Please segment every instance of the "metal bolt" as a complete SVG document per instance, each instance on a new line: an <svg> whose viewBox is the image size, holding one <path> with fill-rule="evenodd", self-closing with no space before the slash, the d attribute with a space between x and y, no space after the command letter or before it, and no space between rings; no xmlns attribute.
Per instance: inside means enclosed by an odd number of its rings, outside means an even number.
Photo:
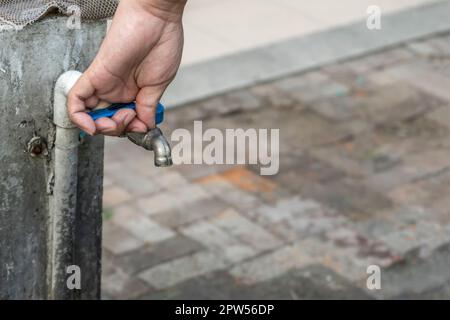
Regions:
<svg viewBox="0 0 450 320"><path fill-rule="evenodd" d="M47 147L45 142L42 137L36 136L35 136L28 142L27 147L28 152L32 157L36 157L47 153Z"/></svg>

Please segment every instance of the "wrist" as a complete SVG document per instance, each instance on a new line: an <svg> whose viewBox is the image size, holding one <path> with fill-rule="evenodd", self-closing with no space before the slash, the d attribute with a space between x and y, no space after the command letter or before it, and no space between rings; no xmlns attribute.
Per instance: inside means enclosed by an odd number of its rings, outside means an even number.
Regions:
<svg viewBox="0 0 450 320"><path fill-rule="evenodd" d="M139 9L149 13L163 20L170 21L177 21L181 20L183 13L187 0L125 0L120 3L128 3L131 5L137 6Z"/></svg>

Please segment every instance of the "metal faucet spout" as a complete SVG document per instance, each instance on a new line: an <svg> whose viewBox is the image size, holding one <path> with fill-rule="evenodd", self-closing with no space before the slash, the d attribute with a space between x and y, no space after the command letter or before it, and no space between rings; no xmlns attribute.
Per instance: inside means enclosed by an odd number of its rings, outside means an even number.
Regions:
<svg viewBox="0 0 450 320"><path fill-rule="evenodd" d="M148 150L154 152L154 160L155 166L160 167L167 167L173 165L171 154L171 149L170 145L159 128L155 127L157 128L152 129L147 133L126 133L128 139L135 144Z"/></svg>

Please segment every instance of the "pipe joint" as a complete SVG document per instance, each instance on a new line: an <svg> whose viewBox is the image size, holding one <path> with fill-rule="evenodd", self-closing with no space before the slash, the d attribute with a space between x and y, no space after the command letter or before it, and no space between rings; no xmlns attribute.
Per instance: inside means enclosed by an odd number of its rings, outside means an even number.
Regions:
<svg viewBox="0 0 450 320"><path fill-rule="evenodd" d="M55 86L54 103L54 110L53 121L56 126L67 129L75 129L76 127L71 121L68 114L67 109L67 96L71 89L82 75L82 73L77 71L71 70L73 71L68 71L61 75L58 79Z"/></svg>

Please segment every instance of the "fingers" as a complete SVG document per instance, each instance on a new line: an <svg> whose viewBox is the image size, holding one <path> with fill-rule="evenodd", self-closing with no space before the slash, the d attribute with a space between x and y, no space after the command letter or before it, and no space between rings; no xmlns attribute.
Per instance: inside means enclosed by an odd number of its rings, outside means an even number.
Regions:
<svg viewBox="0 0 450 320"><path fill-rule="evenodd" d="M69 116L72 122L89 135L93 135L97 133L107 135L116 136L121 135L136 116L136 112L134 110L128 109L119 110L112 118L101 118L94 122L92 118L85 112L99 105L99 99L95 94L95 89L87 77L83 75L69 92L67 105ZM135 130L142 130L142 123L139 122L133 125Z"/></svg>
<svg viewBox="0 0 450 320"><path fill-rule="evenodd" d="M120 110L111 118L101 118L94 122L92 118L86 113L90 109L96 107L100 102L95 93L95 89L87 77L84 74L73 87L68 96L68 108L69 116L72 122L89 135L93 135L97 133L106 135L117 136L122 134L126 131L131 132L147 132L149 128L155 128L155 115L157 105L166 87L164 85L141 88L136 97L136 111L129 109L124 109Z"/></svg>
<svg viewBox="0 0 450 320"><path fill-rule="evenodd" d="M163 93L165 88L161 87L143 87L139 92L136 98L136 111L138 119L149 128L155 128L155 118L156 108L159 101ZM138 129L141 129L140 124Z"/></svg>
<svg viewBox="0 0 450 320"><path fill-rule="evenodd" d="M139 119L138 118L134 118L132 122L128 125L127 130L129 132L146 133L148 130L148 128L146 124Z"/></svg>
<svg viewBox="0 0 450 320"><path fill-rule="evenodd" d="M123 109L118 111L112 118L101 118L95 121L96 127L96 132L102 134L110 136L118 136L123 134L125 130L133 120L136 115L135 111L130 109Z"/></svg>
<svg viewBox="0 0 450 320"><path fill-rule="evenodd" d="M94 135L96 131L96 126L94 122L90 116L86 114L87 102L91 105L95 100L95 89L87 77L83 75L79 79L71 90L68 95L67 105L69 116L72 122L85 132L90 135Z"/></svg>

